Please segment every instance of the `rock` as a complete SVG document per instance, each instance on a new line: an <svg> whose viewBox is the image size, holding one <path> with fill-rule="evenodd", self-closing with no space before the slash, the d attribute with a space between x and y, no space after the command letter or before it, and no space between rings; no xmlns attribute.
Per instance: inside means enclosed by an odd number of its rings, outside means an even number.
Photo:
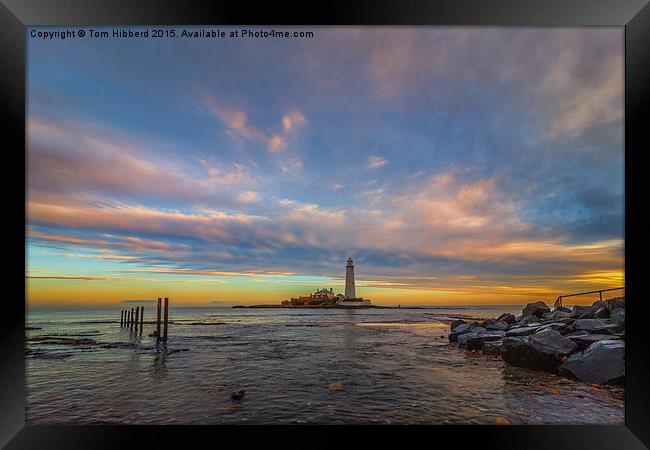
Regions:
<svg viewBox="0 0 650 450"><path fill-rule="evenodd" d="M454 329L461 325L466 324L466 323L464 320L460 319L452 322L451 322L450 326L452 331L456 330Z"/></svg>
<svg viewBox="0 0 650 450"><path fill-rule="evenodd" d="M617 325L623 329L625 328L625 310L623 309L616 309L612 310L610 318L612 322L613 323Z"/></svg>
<svg viewBox="0 0 650 450"><path fill-rule="evenodd" d="M559 332L560 334L565 335L574 331L574 327L565 323L557 322L550 323L540 326L536 332L540 332L547 329L551 329Z"/></svg>
<svg viewBox="0 0 650 450"><path fill-rule="evenodd" d="M607 334L590 334L585 331L580 331L570 335L564 336L575 342L578 346L580 350L583 350L590 345L596 342L603 340L615 340L620 338Z"/></svg>
<svg viewBox="0 0 650 450"><path fill-rule="evenodd" d="M591 312L591 306L585 306L575 305L572 310L570 317L574 318L578 318L586 314L590 314Z"/></svg>
<svg viewBox="0 0 650 450"><path fill-rule="evenodd" d="M231 399L234 400L238 401L242 399L243 398L245 394L245 390L243 389L238 389L240 390L233 391L233 393L231 395Z"/></svg>
<svg viewBox="0 0 650 450"><path fill-rule="evenodd" d="M509 313L503 313L495 320L500 321L506 322L508 324L512 324L516 322L516 319L514 315Z"/></svg>
<svg viewBox="0 0 650 450"><path fill-rule="evenodd" d="M507 328L507 326L502 323L497 322L486 326L486 329L489 331L505 331Z"/></svg>
<svg viewBox="0 0 650 450"><path fill-rule="evenodd" d="M572 311L571 308L563 306L561 306L553 310L556 311L561 311L570 313Z"/></svg>
<svg viewBox="0 0 650 450"><path fill-rule="evenodd" d="M615 324L610 321L602 319L577 319L574 324L576 331L582 330L587 331L591 333L606 333L613 334L617 333L621 331L621 327Z"/></svg>
<svg viewBox="0 0 650 450"><path fill-rule="evenodd" d="M451 342L455 342L457 341L459 336L465 333L471 332L470 331L470 329L471 325L466 323L458 326L449 334L449 341Z"/></svg>
<svg viewBox="0 0 650 450"><path fill-rule="evenodd" d="M498 416L495 420L495 425L512 425L512 422L507 418L502 416Z"/></svg>
<svg viewBox="0 0 650 450"><path fill-rule="evenodd" d="M620 309L624 310L625 308L625 297L618 297L620 298L615 298L609 299L606 301L608 309L612 311L615 309Z"/></svg>
<svg viewBox="0 0 650 450"><path fill-rule="evenodd" d="M474 338L478 336L478 334L473 332L469 332L461 335L457 337L458 345L461 347L468 348L467 345L467 341L472 338Z"/></svg>
<svg viewBox="0 0 650 450"><path fill-rule="evenodd" d="M594 311L596 311L601 308L606 308L607 306L607 302L605 301L599 300L592 303L591 308Z"/></svg>
<svg viewBox="0 0 650 450"><path fill-rule="evenodd" d="M549 320L553 320L554 321L560 319L566 319L571 317L571 313L572 312L558 309L556 309L547 316Z"/></svg>
<svg viewBox="0 0 650 450"><path fill-rule="evenodd" d="M602 319L609 318L610 316L610 312L607 308L603 307L601 307L594 312L594 317L597 318Z"/></svg>
<svg viewBox="0 0 650 450"><path fill-rule="evenodd" d="M492 355L496 356L500 354L500 349L503 343L503 342L502 338L498 340L487 340L483 342L483 345L482 350L483 350L485 354Z"/></svg>
<svg viewBox="0 0 650 450"><path fill-rule="evenodd" d="M625 366L624 362L625 344L623 340L601 340L592 344L584 351L570 356L562 365L558 370L561 375L574 377L581 381L594 384L623 384L625 377Z"/></svg>
<svg viewBox="0 0 650 450"><path fill-rule="evenodd" d="M479 333L487 331L486 328L477 325L475 326L470 327L470 331L474 333Z"/></svg>
<svg viewBox="0 0 650 450"><path fill-rule="evenodd" d="M503 344L501 348L501 355L506 362L512 365L537 370L542 370L550 372L556 372L561 363L563 358L577 350L577 344L561 335L559 332L549 329L526 337L507 337L503 339Z"/></svg>
<svg viewBox="0 0 650 450"><path fill-rule="evenodd" d="M582 330L578 331L575 331L565 335L565 337L569 338L573 337L582 336L590 335L589 334L587 331Z"/></svg>
<svg viewBox="0 0 650 450"><path fill-rule="evenodd" d="M554 322L563 323L570 325L573 325L576 319L572 318L568 317L570 318L565 318L555 319Z"/></svg>
<svg viewBox="0 0 650 450"><path fill-rule="evenodd" d="M550 308L542 301L537 301L539 302L530 303L526 305L522 311L522 316L527 317L532 317L541 318L544 313L550 312Z"/></svg>
<svg viewBox="0 0 650 450"><path fill-rule="evenodd" d="M329 386L330 391L333 392L335 392L344 389L344 383L341 381L336 381L338 382L331 383Z"/></svg>
<svg viewBox="0 0 650 450"><path fill-rule="evenodd" d="M530 335L536 332L539 328L538 326L529 327L527 326L523 326L525 327L514 328L507 331L506 330L505 336L510 337L525 336Z"/></svg>
<svg viewBox="0 0 650 450"><path fill-rule="evenodd" d="M484 331L486 332L474 333L467 333L459 336L458 340L459 346L466 348L469 350L477 350L482 349L485 342L492 341L501 340L505 336L505 332L501 331Z"/></svg>

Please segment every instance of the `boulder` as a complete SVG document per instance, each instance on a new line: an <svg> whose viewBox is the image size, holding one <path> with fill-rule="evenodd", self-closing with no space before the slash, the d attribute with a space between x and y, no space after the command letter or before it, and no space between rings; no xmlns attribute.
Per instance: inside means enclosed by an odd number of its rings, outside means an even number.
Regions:
<svg viewBox="0 0 650 450"><path fill-rule="evenodd" d="M625 308L625 297L620 297L616 298L613 298L606 301L608 309L612 311L615 309L620 309L624 310Z"/></svg>
<svg viewBox="0 0 650 450"><path fill-rule="evenodd" d="M495 323L487 325L486 328L489 331L504 331L507 329L507 325L503 324L504 323L495 322Z"/></svg>
<svg viewBox="0 0 650 450"><path fill-rule="evenodd" d="M575 318L579 318L584 315L590 315L592 311L591 310L591 306L585 306L575 305L572 310L570 317Z"/></svg>
<svg viewBox="0 0 650 450"><path fill-rule="evenodd" d="M544 313L550 312L550 308L542 301L537 301L539 302L530 303L526 305L522 311L522 316L532 318L541 318Z"/></svg>
<svg viewBox="0 0 650 450"><path fill-rule="evenodd" d="M559 307L554 309L554 311L561 311L570 313L572 311L571 308L563 306L561 306Z"/></svg>
<svg viewBox="0 0 650 450"><path fill-rule="evenodd" d="M596 311L599 309L603 308L607 308L607 302L605 301L600 300L593 302L591 306L592 311Z"/></svg>
<svg viewBox="0 0 650 450"><path fill-rule="evenodd" d="M470 327L470 332L477 333L481 333L487 331L487 329L481 326L476 325Z"/></svg>
<svg viewBox="0 0 650 450"><path fill-rule="evenodd" d="M574 327L566 323L558 322L551 323L540 326L536 332L540 332L547 329L551 329L559 332L560 334L565 335L574 331Z"/></svg>
<svg viewBox="0 0 650 450"><path fill-rule="evenodd" d="M598 319L602 319L609 318L610 316L610 312L607 308L603 307L601 307L594 312L594 317Z"/></svg>
<svg viewBox="0 0 650 450"><path fill-rule="evenodd" d="M576 319L572 318L568 317L570 318L562 318L554 319L553 322L558 323L562 323L570 325L573 325Z"/></svg>
<svg viewBox="0 0 650 450"><path fill-rule="evenodd" d="M613 334L617 333L621 331L622 328L608 320L600 319L577 319L574 324L576 331L583 330L592 333L606 333Z"/></svg>
<svg viewBox="0 0 650 450"><path fill-rule="evenodd" d="M625 344L623 340L601 340L590 345L583 352L572 355L560 366L559 373L564 376L569 376L588 383L597 384L624 384L625 376L625 366L624 362Z"/></svg>
<svg viewBox="0 0 650 450"><path fill-rule="evenodd" d="M237 401L241 400L244 396L245 394L245 390L243 389L239 389L237 390L232 392L231 397L232 400L236 400Z"/></svg>
<svg viewBox="0 0 650 450"><path fill-rule="evenodd" d="M503 344L501 348L501 355L506 362L512 365L537 370L542 370L550 372L556 372L561 363L563 358L577 350L577 344L561 335L559 332L549 329L542 332L526 337L507 337L503 339Z"/></svg>
<svg viewBox="0 0 650 450"><path fill-rule="evenodd" d="M500 353L500 349L503 343L503 342L502 338L498 340L487 340L483 342L483 346L482 348L484 353L489 355L498 356Z"/></svg>
<svg viewBox="0 0 650 450"><path fill-rule="evenodd" d="M509 313L503 313L496 320L498 321L502 321L508 324L512 324L516 322L516 319L514 315Z"/></svg>
<svg viewBox="0 0 650 450"><path fill-rule="evenodd" d="M466 323L464 320L460 319L452 322L451 321L450 327L453 332L457 327Z"/></svg>
<svg viewBox="0 0 650 450"><path fill-rule="evenodd" d="M469 333L471 325L466 323L458 326L450 333L449 337L449 341L451 342L455 342L457 341L459 336L465 333Z"/></svg>
<svg viewBox="0 0 650 450"><path fill-rule="evenodd" d="M590 345L596 342L603 340L615 340L620 338L607 334L590 334L585 331L580 331L564 336L575 342L580 350L583 350Z"/></svg>
<svg viewBox="0 0 650 450"><path fill-rule="evenodd" d="M547 318L554 321L560 319L567 319L571 317L571 313L572 312L559 309L557 309L547 315Z"/></svg>
<svg viewBox="0 0 650 450"><path fill-rule="evenodd" d="M459 347L468 348L468 341L478 336L478 334L473 332L470 332L459 335L457 339Z"/></svg>
<svg viewBox="0 0 650 450"><path fill-rule="evenodd" d="M525 336L530 335L536 332L539 328L538 326L529 327L527 326L523 326L525 327L520 327L511 329L507 331L506 331L505 335L508 337L512 337Z"/></svg>
<svg viewBox="0 0 650 450"><path fill-rule="evenodd" d="M501 331L484 331L486 332L474 333L467 333L462 335L458 337L458 342L460 347L466 348L470 350L477 350L482 349L485 342L492 341L501 340L505 336L505 332Z"/></svg>
<svg viewBox="0 0 650 450"><path fill-rule="evenodd" d="M610 319L613 323L617 325L623 329L625 328L625 310L623 309L614 309L611 313Z"/></svg>

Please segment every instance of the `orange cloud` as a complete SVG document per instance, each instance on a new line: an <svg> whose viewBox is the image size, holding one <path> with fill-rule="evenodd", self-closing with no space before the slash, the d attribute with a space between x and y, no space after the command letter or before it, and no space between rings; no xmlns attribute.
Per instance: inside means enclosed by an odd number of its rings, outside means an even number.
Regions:
<svg viewBox="0 0 650 450"><path fill-rule="evenodd" d="M237 107L221 104L214 96L203 93L202 100L209 110L218 118L222 121L227 128L230 135L248 140L252 140L262 142L272 152L279 152L287 148L287 133L294 132L305 125L307 121L301 112L296 109L293 109L284 114L281 120L282 130L277 132L266 132L251 123L245 111Z"/></svg>

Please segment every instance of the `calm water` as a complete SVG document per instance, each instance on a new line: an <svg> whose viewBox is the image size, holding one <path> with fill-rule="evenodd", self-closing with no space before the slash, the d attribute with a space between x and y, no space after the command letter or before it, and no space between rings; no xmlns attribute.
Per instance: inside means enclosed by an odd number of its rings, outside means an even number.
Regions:
<svg viewBox="0 0 650 450"><path fill-rule="evenodd" d="M520 308L360 310L252 309L212 308L170 308L169 340L165 348L147 336L155 327L146 323L142 337L119 327L119 310L29 310L27 326L41 328L27 331L27 420L29 424L41 423L216 424L225 423L426 424L493 424L496 416L506 416L514 423L623 423L623 401L619 392L596 388L545 374L506 367L500 359L461 351L447 342L448 326L439 321L454 315L493 317L504 311L519 312ZM97 340L98 345L41 344L29 339L44 335ZM245 397L237 403L229 397L235 389L246 389ZM144 320L151 320L153 308L146 306Z"/></svg>

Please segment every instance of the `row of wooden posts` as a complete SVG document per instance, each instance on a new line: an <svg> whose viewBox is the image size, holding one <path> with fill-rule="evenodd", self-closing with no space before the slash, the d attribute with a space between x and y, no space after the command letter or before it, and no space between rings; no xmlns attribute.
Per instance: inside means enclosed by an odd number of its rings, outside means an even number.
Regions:
<svg viewBox="0 0 650 450"><path fill-rule="evenodd" d="M140 306L126 310L122 310L121 313L120 326L125 328L134 329L137 334L139 327L139 333L142 335L144 319L144 306ZM155 335L158 341L167 341L168 331L168 308L169 302L168 298L164 298L164 314L162 319L163 330L161 335L161 320L162 298L158 298L157 305L157 314Z"/></svg>

